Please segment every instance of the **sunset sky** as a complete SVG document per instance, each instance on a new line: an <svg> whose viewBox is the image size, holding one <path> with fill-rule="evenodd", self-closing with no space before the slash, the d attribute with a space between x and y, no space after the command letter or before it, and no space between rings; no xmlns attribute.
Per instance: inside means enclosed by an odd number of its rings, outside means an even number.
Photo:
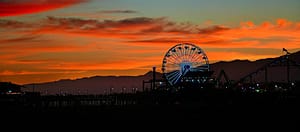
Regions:
<svg viewBox="0 0 300 132"><path fill-rule="evenodd" d="M142 75L155 66L160 69L163 57L169 48L179 43L194 43L205 51L211 63L222 60L227 61L238 59L245 59L254 60L282 55L282 47L292 52L300 51L300 0L294 0L0 0L0 81L7 81L20 84L55 81L61 79L72 79L97 75L101 76L112 75Z"/></svg>

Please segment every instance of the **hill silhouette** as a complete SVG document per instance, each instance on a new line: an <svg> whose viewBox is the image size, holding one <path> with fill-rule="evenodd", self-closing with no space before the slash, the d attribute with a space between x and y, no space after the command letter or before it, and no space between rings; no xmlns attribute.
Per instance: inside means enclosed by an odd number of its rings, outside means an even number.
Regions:
<svg viewBox="0 0 300 132"><path fill-rule="evenodd" d="M99 76L87 77L73 80L67 79L51 82L35 84L27 84L24 89L21 90L26 91L31 91L40 92L43 94L65 94L63 93L72 94L98 94L111 93L132 92L133 88L140 90L142 89L143 81L144 80L146 81L152 79L153 73L150 71L146 73L147 74L136 76ZM158 79L162 79L162 74L157 72L156 74L156 78Z"/></svg>
<svg viewBox="0 0 300 132"><path fill-rule="evenodd" d="M143 80L147 81L152 79L152 72L150 71L143 75L135 76L97 76L81 78L73 80L66 79L53 82L49 82L36 84L30 84L24 85L23 91L30 91L41 92L41 94L96 94L113 93L128 92L132 92L133 88L138 90L142 90ZM221 70L224 70L228 76L230 80L237 81L244 76L271 62L279 57L275 58L271 58L258 60L254 61L244 60L237 60L225 62L225 61L218 62L210 65L211 70L214 71L213 77L217 77ZM273 67L269 69L268 77L270 81L286 81L286 68L282 67ZM298 67L291 67L291 81L300 81L300 71ZM300 59L300 51L289 55L290 59L298 63L299 65ZM258 73L257 78L256 76L255 81L263 81L264 73ZM157 72L156 76L157 80L162 79L162 73ZM149 88L151 86L145 86Z"/></svg>

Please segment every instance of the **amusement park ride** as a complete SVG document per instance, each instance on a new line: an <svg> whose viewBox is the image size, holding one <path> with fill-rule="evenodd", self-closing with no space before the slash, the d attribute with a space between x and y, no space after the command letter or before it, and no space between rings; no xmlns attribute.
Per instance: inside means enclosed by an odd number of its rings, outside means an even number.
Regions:
<svg viewBox="0 0 300 132"><path fill-rule="evenodd" d="M170 48L165 54L163 58L162 64L163 80L156 79L155 74L155 66L153 69L153 79L147 82L143 81L143 91L146 82L151 84L151 90L160 89L175 89L208 88L227 88L240 89L237 87L243 87L241 84L251 85L254 84L252 80L259 72L264 71L264 79L262 83L265 85L268 85L270 81L268 79L268 71L271 67L280 66L286 66L286 81L288 85L291 81L290 80L290 67L293 66L300 68L300 65L288 58L290 54L284 47L283 50L286 54L278 58L272 59L274 60L252 72L243 77L239 80L232 82L227 75L224 70L221 70L217 77L213 77L212 75L215 71L211 71L209 62L208 58L203 49L194 44L188 43L180 43ZM222 76L224 79L223 83L221 80ZM260 84L255 83L256 86Z"/></svg>
<svg viewBox="0 0 300 132"><path fill-rule="evenodd" d="M178 87L176 86L182 87L187 86L192 87L196 87L201 86L209 81L210 77L211 76L213 72L209 70L209 61L207 56L203 50L199 47L193 44L188 43L184 43L182 44L178 44L168 50L165 55L163 59L162 66L162 71L165 78L170 85L173 86Z"/></svg>
<svg viewBox="0 0 300 132"><path fill-rule="evenodd" d="M155 75L156 71L156 67L153 67L153 79L147 81L143 81L143 90L145 90L145 84L150 83L151 90L163 89L166 90L170 89L191 88L202 88L206 86L212 80L211 76L213 73L213 71L210 71L209 62L208 58L203 49L202 49L194 44L188 43L180 43L170 48L165 54L163 58L162 65L163 79L156 79ZM156 84L160 84L159 86Z"/></svg>

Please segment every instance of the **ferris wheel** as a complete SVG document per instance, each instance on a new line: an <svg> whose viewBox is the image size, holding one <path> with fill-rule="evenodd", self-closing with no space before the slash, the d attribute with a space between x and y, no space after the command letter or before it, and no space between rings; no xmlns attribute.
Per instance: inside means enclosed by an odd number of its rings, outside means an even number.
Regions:
<svg viewBox="0 0 300 132"><path fill-rule="evenodd" d="M163 73L168 82L172 85L174 85L178 84L183 81L183 79L187 74L192 73L205 72L209 71L209 63L208 58L203 50L199 47L193 44L188 43L184 43L182 44L178 44L168 50L163 59L162 68Z"/></svg>

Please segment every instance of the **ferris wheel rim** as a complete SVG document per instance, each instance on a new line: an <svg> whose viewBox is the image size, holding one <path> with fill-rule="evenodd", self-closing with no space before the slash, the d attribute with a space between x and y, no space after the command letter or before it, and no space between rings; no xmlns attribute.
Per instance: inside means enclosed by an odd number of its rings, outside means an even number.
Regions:
<svg viewBox="0 0 300 132"><path fill-rule="evenodd" d="M170 84L173 85L177 83L180 78L184 76L183 74L185 74L193 70L205 71L209 71L209 63L208 58L203 49L196 45L192 43L179 43L169 49L166 53L163 59L162 68L163 74ZM168 68L167 65L171 66L169 65L171 64L167 64L167 58L171 56L170 54L175 55L176 52L176 57L173 58L179 57L180 61L180 62L175 63L176 67L174 66L172 70L166 69ZM198 55L197 57L201 55L203 57L201 58L196 58L194 61L202 59L202 62L193 62L190 61L192 60L187 57L185 61L186 61L185 63L182 59L182 57L187 55L188 54L192 54L191 51L192 50L193 54L197 54ZM180 53L177 54L176 49L178 47ZM186 53L185 50L187 50L191 53ZM198 66L196 64L196 63L200 63L201 65L198 64ZM192 48L191 50L188 48ZM174 53L174 54L171 53L175 52ZM197 67L194 67L196 65ZM183 52L182 50L183 48Z"/></svg>

